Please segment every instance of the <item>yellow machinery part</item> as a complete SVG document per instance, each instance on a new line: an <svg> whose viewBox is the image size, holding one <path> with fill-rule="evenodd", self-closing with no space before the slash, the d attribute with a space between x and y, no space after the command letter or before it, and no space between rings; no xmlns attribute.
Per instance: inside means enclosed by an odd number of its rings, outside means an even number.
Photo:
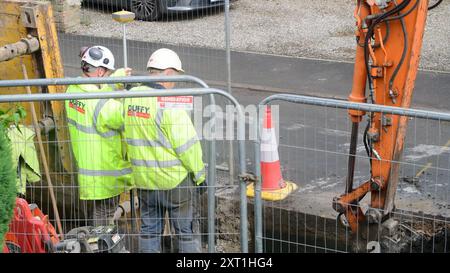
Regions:
<svg viewBox="0 0 450 273"><path fill-rule="evenodd" d="M40 46L40 50L31 55L22 55L11 60L0 63L0 80L13 79L23 79L23 74L21 68L21 63L25 64L29 78L60 78L64 77L63 68L59 47L56 28L54 21L52 7L49 2L14 0L2 0L0 3L0 46L14 43L30 35L39 39ZM58 142L59 158L50 158L51 169L56 172L61 172L61 164L66 171L72 172L73 168L70 155L69 138L66 124L65 123L64 102L51 102L49 108L47 104L35 105L38 117L42 119L45 116L52 116L55 122L56 128L56 135ZM61 93L65 91L65 86L51 86L39 88L33 87L32 93L46 92L51 93ZM25 87L18 87L16 88L0 88L0 94L26 94ZM31 115L28 115L25 124L31 124ZM29 104L24 102L23 106L29 112ZM1 107L11 107L12 105L2 105Z"/></svg>

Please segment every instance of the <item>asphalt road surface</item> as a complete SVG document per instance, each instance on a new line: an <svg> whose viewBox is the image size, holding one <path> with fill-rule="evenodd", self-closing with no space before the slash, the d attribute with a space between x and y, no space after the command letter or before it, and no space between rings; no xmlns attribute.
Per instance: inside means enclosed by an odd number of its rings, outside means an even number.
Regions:
<svg viewBox="0 0 450 273"><path fill-rule="evenodd" d="M234 86L261 91L290 93L339 98L346 99L351 91L353 72L353 64L349 63L277 56L240 52L231 52L231 78ZM184 70L189 74L211 82L226 83L226 64L225 51L221 50L202 48L197 48L150 43L135 41L128 41L128 65L138 72L144 72L148 58L152 52L161 47L168 47L175 50L183 61ZM450 111L450 73L446 72L419 71L412 103L413 107L424 107ZM116 56L116 66L120 67L123 63L123 55L122 40L118 39L87 36L81 36L61 33L59 36L64 65L79 68L79 50L81 46L103 45L109 47Z"/></svg>
<svg viewBox="0 0 450 273"><path fill-rule="evenodd" d="M279 106L279 151L284 178L296 182L300 187L295 197L314 196L325 193L331 196L340 194L344 191L351 126L346 110L285 103L275 103ZM353 66L349 63L294 58L238 52L233 52L231 56L233 94L242 105L255 105L271 94L279 92L312 95L345 99L351 90ZM448 215L450 180L450 123L419 119L410 119L403 158L400 163L400 178L397 198L400 208ZM196 76L223 90L226 77L225 52L220 50L193 48L129 41L128 63L138 74L144 72L148 56L159 47L167 47L175 49L180 55L187 74ZM419 71L413 101L413 108L431 109L439 111L448 111L450 104L450 74L441 72ZM79 59L77 55L80 47L98 44L109 46L118 57L116 61L119 67L122 62L122 40L60 34L60 42L65 68L66 76L79 76ZM362 141L363 122L360 129L355 177L355 186L369 179L369 163ZM221 141L218 146L218 164L228 162L226 141ZM248 168L253 170L253 144L250 140L246 145ZM322 205L327 211L331 211L331 199ZM251 118L246 118L247 125L253 125L255 120ZM219 99L219 104L224 102Z"/></svg>

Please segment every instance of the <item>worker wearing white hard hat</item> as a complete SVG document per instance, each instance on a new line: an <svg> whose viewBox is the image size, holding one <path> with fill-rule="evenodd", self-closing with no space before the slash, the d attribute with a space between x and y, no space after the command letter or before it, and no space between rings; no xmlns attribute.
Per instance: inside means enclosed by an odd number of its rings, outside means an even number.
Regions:
<svg viewBox="0 0 450 273"><path fill-rule="evenodd" d="M163 48L156 50L150 57L147 63L147 70L154 69L160 70L162 71L168 69L172 69L180 73L184 73L184 70L182 68L182 64L178 54L171 50L166 48Z"/></svg>
<svg viewBox="0 0 450 273"><path fill-rule="evenodd" d="M171 76L180 74L185 72L182 67L181 61L177 53L172 50L166 48L162 48L155 51L150 57L147 63L147 70L150 75L158 75ZM171 89L175 86L175 82L162 82L157 84L166 89ZM150 85L150 87L155 87L154 85Z"/></svg>
<svg viewBox="0 0 450 273"><path fill-rule="evenodd" d="M165 224L164 217L167 210L171 222L179 239L179 252L201 252L200 241L196 239L198 232L195 228L193 197L193 188L200 189L204 188L206 178L200 141L187 111L170 103L174 101L183 101L192 102L192 97L152 97L148 98L125 98L123 106L125 111L124 123L128 154L132 165L132 178L137 189L140 201L141 225L139 243L140 253L161 252L161 240ZM168 76L184 73L181 61L177 54L169 49L163 48L156 51L150 56L147 66L150 75ZM175 82L162 82L152 85L136 87L131 91L146 90L150 88L170 89L175 86Z"/></svg>
<svg viewBox="0 0 450 273"><path fill-rule="evenodd" d="M79 196L81 200L85 200L86 207L85 215L93 221L93 226L106 225L110 223L109 219L113 217L118 205L120 194L132 189L131 174L131 163L123 156L125 154L121 132L123 117L121 109L122 103L113 99L93 100L66 100L65 105L72 149L77 167L77 178L79 186ZM85 47L80 50L81 68L84 77L105 77L112 76L115 68L115 60L113 54L108 48L101 46ZM121 86L115 85L79 84L81 85L71 85L67 88L66 93L83 93L118 90ZM125 68L115 72L115 76L126 76Z"/></svg>
<svg viewBox="0 0 450 273"><path fill-rule="evenodd" d="M114 71L115 69L114 65L115 61L114 57L112 53L108 48L101 46L92 46L94 47L84 48L81 50L84 52L80 52L81 56L81 66L82 70L86 73L90 70L94 70L100 67L104 67L106 71Z"/></svg>

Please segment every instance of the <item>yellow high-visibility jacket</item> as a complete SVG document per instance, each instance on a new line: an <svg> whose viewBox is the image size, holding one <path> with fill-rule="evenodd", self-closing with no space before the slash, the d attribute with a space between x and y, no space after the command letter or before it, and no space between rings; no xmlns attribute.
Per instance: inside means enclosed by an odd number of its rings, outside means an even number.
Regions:
<svg viewBox="0 0 450 273"><path fill-rule="evenodd" d="M158 109L157 98L125 98L124 105L125 139L133 171L133 179L137 188L145 189L164 190L173 189L183 181L189 174L198 186L205 181L205 167L203 162L201 145L194 127L188 113L183 109ZM140 86L130 90L149 90L147 86Z"/></svg>
<svg viewBox="0 0 450 273"><path fill-rule="evenodd" d="M78 178L80 199L85 200L97 200L104 199L116 196L132 188L131 165L129 161L124 158L121 134L123 127L122 103L113 99L96 99L92 100L69 100L65 102L65 105L72 149L78 168ZM110 85L104 85L100 88L96 85L70 85L65 92L70 93L114 91Z"/></svg>
<svg viewBox="0 0 450 273"><path fill-rule="evenodd" d="M11 142L11 146L13 161L13 167L17 172L17 192L24 195L26 194L26 183L29 182L34 183L41 180L41 175L38 158L34 142L35 132L23 125L19 125L18 127L12 126L7 130L7 135Z"/></svg>

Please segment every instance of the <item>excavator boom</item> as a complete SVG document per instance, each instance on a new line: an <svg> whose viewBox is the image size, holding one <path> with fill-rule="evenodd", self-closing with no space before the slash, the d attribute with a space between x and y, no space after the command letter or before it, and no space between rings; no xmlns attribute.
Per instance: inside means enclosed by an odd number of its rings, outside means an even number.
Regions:
<svg viewBox="0 0 450 273"><path fill-rule="evenodd" d="M406 108L410 107L419 61L425 27L429 0L358 0L354 14L357 23L356 38L357 43L352 92L349 97L349 101ZM394 210L394 200L398 182L399 170L399 162L402 155L407 125L407 117L378 113L367 113L350 109L349 113L352 124L352 135L350 147L348 172L346 190L343 195L334 199L333 207L341 214L345 216L352 231L356 233L367 228L361 229L362 226L381 223ZM359 124L366 115L368 121L363 133L363 140L370 163L370 179L353 189L353 177ZM370 192L370 207L364 214L357 203Z"/></svg>

